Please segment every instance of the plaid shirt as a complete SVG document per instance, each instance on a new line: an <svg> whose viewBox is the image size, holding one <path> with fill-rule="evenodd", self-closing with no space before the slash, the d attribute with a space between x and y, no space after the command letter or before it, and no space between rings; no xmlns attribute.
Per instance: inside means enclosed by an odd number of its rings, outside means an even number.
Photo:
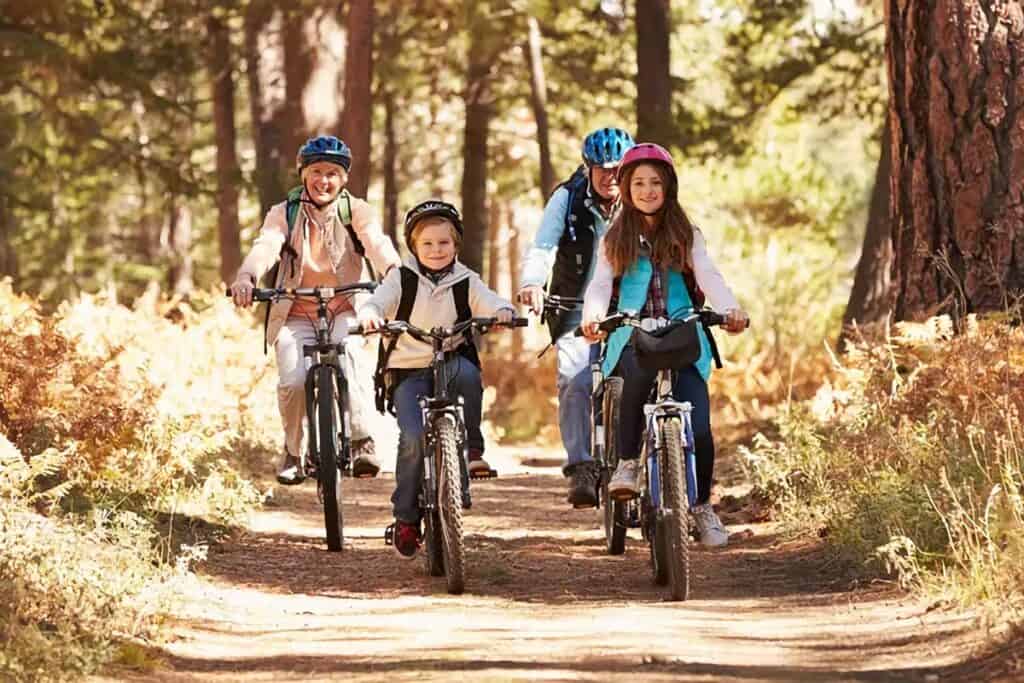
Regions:
<svg viewBox="0 0 1024 683"><path fill-rule="evenodd" d="M667 301L665 297L663 273L653 261L651 244L641 236L641 255L647 256L652 262L652 273L645 304L642 310L643 317L656 318L668 318Z"/></svg>

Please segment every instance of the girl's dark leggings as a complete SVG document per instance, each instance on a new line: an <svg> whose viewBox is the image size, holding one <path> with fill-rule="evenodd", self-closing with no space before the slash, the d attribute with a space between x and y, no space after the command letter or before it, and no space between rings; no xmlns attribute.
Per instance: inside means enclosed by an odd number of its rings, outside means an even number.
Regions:
<svg viewBox="0 0 1024 683"><path fill-rule="evenodd" d="M625 347L611 376L623 377L623 391L620 409L620 421L617 438L618 447L623 459L634 459L639 456L644 425L643 405L647 402L658 372L641 369L636 361L634 350L631 344ZM677 372L673 388L674 400L690 402L692 406L691 419L694 436L696 460L697 464L698 504L707 503L710 497L715 455L715 450L710 421L710 405L707 384L693 365Z"/></svg>

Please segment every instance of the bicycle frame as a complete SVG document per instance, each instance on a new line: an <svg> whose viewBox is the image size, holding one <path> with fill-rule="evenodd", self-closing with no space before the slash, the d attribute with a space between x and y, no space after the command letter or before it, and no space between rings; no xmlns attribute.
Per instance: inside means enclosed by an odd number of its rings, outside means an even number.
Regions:
<svg viewBox="0 0 1024 683"><path fill-rule="evenodd" d="M448 382L445 352L443 347L444 339L437 336L432 336L433 356L431 363L433 378L433 388L432 395L418 397L423 417L425 446L423 492L422 509L427 512L433 511L437 508L436 469L437 463L429 456L435 444L433 442L435 431L431 426L441 415L451 415L455 421L456 433L459 437L458 450L461 456L461 469L468 470L468 460L466 433L461 395L454 400L448 395Z"/></svg>
<svg viewBox="0 0 1024 683"><path fill-rule="evenodd" d="M316 342L311 345L302 345L306 368L305 392L306 398L306 414L308 430L309 451L314 457L313 467L319 468L318 448L315 409L316 404L315 397L317 391L322 391L323 387L315 386L319 368L326 366L333 368L336 385L336 401L338 405L339 433L338 465L341 470L346 470L350 466L351 426L347 378L342 369L346 339L335 344L330 342L330 320L327 309L327 302L331 299L319 295L316 326Z"/></svg>
<svg viewBox="0 0 1024 683"><path fill-rule="evenodd" d="M647 490L653 509L657 510L659 515L674 512L664 508L661 493L661 478L659 456L663 448L660 425L666 418L677 417L681 419L683 426L683 436L682 451L686 460L686 479L687 501L691 508L696 504L697 490L695 458L691 420L692 405L688 402L675 401L672 396L673 370L660 370L657 377L653 403L644 404L646 454L644 460Z"/></svg>

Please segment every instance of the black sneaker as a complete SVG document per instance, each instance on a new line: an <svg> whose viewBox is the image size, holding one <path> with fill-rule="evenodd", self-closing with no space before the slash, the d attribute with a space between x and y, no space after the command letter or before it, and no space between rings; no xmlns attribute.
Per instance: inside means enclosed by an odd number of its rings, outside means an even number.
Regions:
<svg viewBox="0 0 1024 683"><path fill-rule="evenodd" d="M354 478L373 478L379 473L380 467L376 457L375 448L375 444L371 436L358 440L354 440L351 445L352 464L351 473Z"/></svg>
<svg viewBox="0 0 1024 683"><path fill-rule="evenodd" d="M286 452L283 465L279 471L276 478L279 483L283 485L297 485L302 483L305 478L300 461L297 457L291 455Z"/></svg>
<svg viewBox="0 0 1024 683"><path fill-rule="evenodd" d="M583 462L572 467L569 471L568 493L567 500L575 508L583 508L596 507L598 503L597 490L598 474L597 469L593 462Z"/></svg>
<svg viewBox="0 0 1024 683"><path fill-rule="evenodd" d="M403 559L410 560L414 558L420 547L421 536L418 524L411 524L398 520L385 529L385 543L393 546L397 554Z"/></svg>

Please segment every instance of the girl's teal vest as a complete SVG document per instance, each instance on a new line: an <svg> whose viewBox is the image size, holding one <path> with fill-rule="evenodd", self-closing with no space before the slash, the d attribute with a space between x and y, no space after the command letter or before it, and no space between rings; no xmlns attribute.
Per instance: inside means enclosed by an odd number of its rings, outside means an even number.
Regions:
<svg viewBox="0 0 1024 683"><path fill-rule="evenodd" d="M641 255L635 264L628 269L621 278L617 311L640 311L646 303L653 267L649 256ZM679 271L671 269L666 272L667 306L670 316L680 317L693 313L693 305L683 277ZM633 327L619 327L608 339L602 371L607 376L611 374L618 362L623 349L629 341ZM706 382L709 378L712 364L712 355L708 338L702 325L698 325L698 334L701 346L701 355L694 365Z"/></svg>

